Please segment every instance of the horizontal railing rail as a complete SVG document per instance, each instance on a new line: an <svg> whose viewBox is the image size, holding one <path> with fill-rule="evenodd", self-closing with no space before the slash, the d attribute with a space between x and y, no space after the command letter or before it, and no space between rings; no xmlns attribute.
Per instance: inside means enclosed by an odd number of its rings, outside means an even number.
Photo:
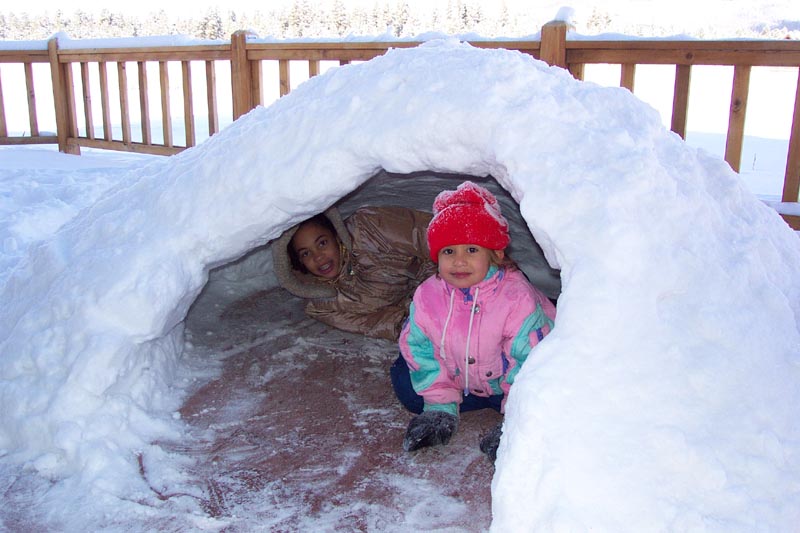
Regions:
<svg viewBox="0 0 800 533"><path fill-rule="evenodd" d="M247 43L247 32L236 32L232 38L234 65L237 75L233 94L235 118L247 112L255 106L263 103L263 92L259 84L262 78L261 67L263 61L273 61L278 63L278 71L279 97L290 93L291 84L289 62L300 61L308 63L308 77L320 74L320 62L329 61L342 65L357 61L367 61L383 54L393 48L409 48L418 46L423 43L416 41L330 42L298 43ZM522 51L538 58L541 41L469 41L473 46L484 48L502 48Z"/></svg>
<svg viewBox="0 0 800 533"><path fill-rule="evenodd" d="M419 46L420 42L398 41L376 42L342 42L264 43L250 38L246 31L234 32L229 43L209 45L117 48L59 48L58 39L49 40L47 50L0 50L0 63L13 63L22 65L26 87L28 135L9 135L2 76L0 80L0 144L31 144L58 143L60 151L79 154L82 147L171 155L198 143L198 116L206 123L208 137L219 131L221 114L233 120L264 102L267 89L279 97L291 92L293 67L305 62L302 78L320 74L323 63L342 64L370 60L393 48ZM474 47L514 49L570 71L575 78L583 79L586 65L601 64L619 65L620 73L619 85L634 92L637 65L674 65L675 71L670 129L685 139L693 66L728 66L734 68L732 85L719 88L721 98L731 98L724 158L736 172L740 170L751 70L755 67L790 67L798 70L798 78L793 108L784 111L792 116L781 201L796 204L800 196L800 41L746 40L714 41L647 39L603 40L568 40L567 23L555 21L542 26L539 40L499 41L470 41ZM57 133L40 132L37 94L51 90ZM51 87L38 88L34 68L38 64L49 65ZM265 87L265 64L277 69L273 78L278 87ZM793 228L800 229L800 216L782 215ZM230 99L220 99L220 94L230 91ZM151 103L150 95L157 92L159 99ZM183 131L183 139L176 138L175 130Z"/></svg>

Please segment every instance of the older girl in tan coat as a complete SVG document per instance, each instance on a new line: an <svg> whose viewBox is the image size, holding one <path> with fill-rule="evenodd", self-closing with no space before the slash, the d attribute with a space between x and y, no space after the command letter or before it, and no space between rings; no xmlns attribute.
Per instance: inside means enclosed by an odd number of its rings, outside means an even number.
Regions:
<svg viewBox="0 0 800 533"><path fill-rule="evenodd" d="M272 246L274 268L280 284L295 295L308 299L306 314L338 329L396 341L408 313L408 307L416 287L437 270L430 259L426 239L427 226L432 216L428 213L401 207L361 207L343 222L335 207L288 230Z"/></svg>

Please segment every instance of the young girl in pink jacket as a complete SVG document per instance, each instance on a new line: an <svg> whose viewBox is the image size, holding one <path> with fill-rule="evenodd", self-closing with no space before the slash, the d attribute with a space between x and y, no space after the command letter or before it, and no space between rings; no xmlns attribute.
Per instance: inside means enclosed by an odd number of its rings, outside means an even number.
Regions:
<svg viewBox="0 0 800 533"><path fill-rule="evenodd" d="M400 334L400 350L404 361L398 361L392 369L393 383L398 396L407 408L418 413L409 423L402 446L407 451L447 443L457 428L459 411L490 407L502 412L510 387L532 348L552 330L555 318L555 308L549 299L532 285L504 254L510 241L507 222L502 215L496 198L486 189L468 181L458 186L457 190L441 192L434 201L432 219L426 231L431 258L438 265L438 273L425 281L416 289L408 320ZM480 447L494 461L501 434L500 424L481 440ZM413 391L403 390L409 380L402 377L404 371L409 372Z"/></svg>

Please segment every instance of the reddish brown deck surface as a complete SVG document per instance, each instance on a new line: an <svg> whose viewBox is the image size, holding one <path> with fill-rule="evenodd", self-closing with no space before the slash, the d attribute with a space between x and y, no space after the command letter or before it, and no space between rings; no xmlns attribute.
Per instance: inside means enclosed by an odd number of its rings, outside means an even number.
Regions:
<svg viewBox="0 0 800 533"><path fill-rule="evenodd" d="M400 445L410 416L394 397L388 371L397 354L396 345L333 330L302 316L301 304L277 289L247 297L220 311L214 330L191 332L191 338L223 353L234 353L226 358L221 376L198 389L180 408L195 437L187 442L161 443L169 450L199 457L190 475L196 480L205 512L226 524L225 531L459 531L486 531L491 523L490 485L494 467L478 448L479 437L500 420L498 413L488 410L462 415L459 431L448 446L405 454Z"/></svg>

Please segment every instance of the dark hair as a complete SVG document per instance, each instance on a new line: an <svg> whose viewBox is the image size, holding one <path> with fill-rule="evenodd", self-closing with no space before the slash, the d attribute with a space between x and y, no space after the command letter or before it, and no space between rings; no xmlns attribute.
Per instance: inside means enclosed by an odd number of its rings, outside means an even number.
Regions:
<svg viewBox="0 0 800 533"><path fill-rule="evenodd" d="M327 216L322 213L320 213L298 225L298 230L303 227L310 224L315 224L324 228L330 231L334 238L338 238L338 234L333 224ZM293 269L297 270L303 273L308 273L308 271L301 261L296 252L293 245L294 238L293 236L287 245L287 252Z"/></svg>

